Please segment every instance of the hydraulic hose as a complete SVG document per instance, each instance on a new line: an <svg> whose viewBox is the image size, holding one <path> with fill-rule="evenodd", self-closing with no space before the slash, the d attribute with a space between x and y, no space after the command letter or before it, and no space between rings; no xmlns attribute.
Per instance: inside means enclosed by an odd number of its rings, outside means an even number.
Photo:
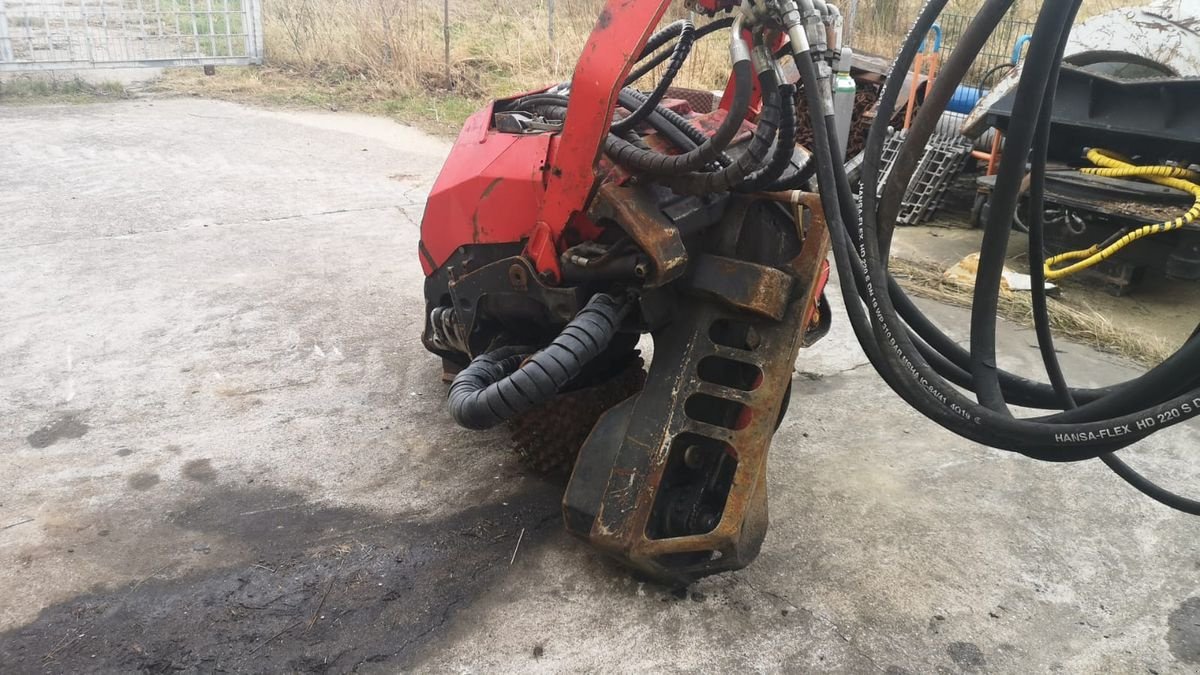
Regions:
<svg viewBox="0 0 1200 675"><path fill-rule="evenodd" d="M666 26L657 31L649 37L638 59L639 62L644 60L661 47L683 34L685 28L692 25L692 22L686 19L681 19Z"/></svg>
<svg viewBox="0 0 1200 675"><path fill-rule="evenodd" d="M850 257L855 250L850 239L855 230L844 221L836 193L838 166L834 161L824 117L814 114L815 140L818 157L818 172L826 214L831 222L831 233L835 240L835 261L844 280L842 287L852 325L860 342L887 383L912 405L938 423L972 440L1054 461L1086 459L1120 447L1125 443L1113 440L1113 429L1100 425L1078 425L1073 435L1056 437L1063 429L1044 422L1017 422L979 406L943 381L917 353L897 317L884 289L886 285L875 280L886 278L886 271L880 261L879 240L870 219L864 219L864 231L858 235L865 249L856 264ZM945 3L933 0L923 13L917 31L926 31ZM898 68L902 73L916 50L921 33L915 33L906 42ZM815 66L798 58L806 89L818 87ZM882 146L882 127L891 111L883 110L872 130L872 142L877 148ZM814 92L809 93L811 105L820 106L820 96ZM871 198L872 185L864 185L864 203ZM890 94L893 104L898 92L893 90ZM1120 419L1133 425L1137 419ZM878 176L864 175L868 182ZM864 207L864 216L871 212Z"/></svg>
<svg viewBox="0 0 1200 675"><path fill-rule="evenodd" d="M465 428L478 430L487 429L519 415L552 398L582 372L583 368L608 348L630 306L626 301L604 294L596 294L589 302L547 347L527 358L527 350L508 348L478 356L455 377L449 392L449 407L456 422Z"/></svg>
<svg viewBox="0 0 1200 675"><path fill-rule="evenodd" d="M773 145L777 141L782 99L792 100L791 86L780 87L774 71L766 71L760 78L764 100L764 106L753 137L742 154L729 166L719 171L661 178L660 182L680 194L700 195L728 191L743 184L746 178L762 167Z"/></svg>
<svg viewBox="0 0 1200 675"><path fill-rule="evenodd" d="M905 140L895 158L889 179L885 182L879 204L879 215L885 255L889 250L891 237L910 177L920 162L929 139L936 130L938 123L957 90L958 84L974 64L976 54L982 49L1011 5L1011 2L984 6L969 23L952 54L939 69L938 74L905 135Z"/></svg>
<svg viewBox="0 0 1200 675"><path fill-rule="evenodd" d="M1181 229L1200 218L1200 185L1196 182L1200 177L1194 171L1168 166L1136 166L1106 151L1092 149L1087 152L1088 160L1102 168L1094 169L1083 169L1081 173L1105 177L1137 177L1191 194L1194 201L1190 209L1180 217L1163 222L1144 225L1126 233L1121 233L1110 240L1083 250L1068 252L1053 256L1045 261L1044 273L1047 280L1057 280L1092 267L1106 260L1137 240L1158 234ZM1059 264L1074 260L1079 261L1066 267L1056 268Z"/></svg>
<svg viewBox="0 0 1200 675"><path fill-rule="evenodd" d="M1030 161L1031 250L1039 262L1044 244L1044 184L1051 114L1062 50L1080 2L1047 3L1041 10L1016 97L1022 109L1010 128L983 244L972 313L970 350L963 349L923 315L886 270L897 200L941 111L1013 0L986 0L942 70L908 136L892 180L877 200L880 157L887 125L897 105L902 78L887 79L867 142L861 212L850 187L837 144L822 48L814 37L811 52L800 23L813 29L814 4L809 0L785 19L814 132L812 169L816 171L850 323L871 364L902 399L943 427L973 441L1047 461L1062 462L1101 458L1114 472L1156 500L1189 512L1200 512L1200 504L1157 487L1111 454L1157 431L1195 417L1200 411L1200 341L1193 337L1161 365L1128 382L1094 389L1070 389L1055 355L1042 276L1035 273L1034 320L1049 384L1008 373L996 367L996 304L1010 224ZM739 158L713 169L747 113L739 93L750 89L752 73L740 23L733 24L734 104L716 139L706 139L689 123L641 94L622 92L621 106L639 113L656 129L667 123L676 133L662 135L682 151L673 157L654 152L620 126L605 141L605 152L620 164L677 191L715 191L754 187L791 161L783 151L795 143L789 128L788 87L764 82L764 110L755 136ZM948 1L931 0L924 8L895 61L894 72L904 73L910 68L921 41ZM483 376L483 392L520 374L518 355L499 353ZM1026 419L1014 419L1008 405L1043 408L1051 414ZM1156 179L1193 182L1196 176L1177 170L1152 169ZM506 410L488 409L491 416L510 410L514 391L496 391ZM1132 168L1093 160L1110 172L1128 176ZM553 116L566 114L562 102L545 101ZM832 9L815 7L831 18ZM775 184L793 177L779 174ZM543 390L512 387L517 392ZM1104 154L1104 160L1124 161Z"/></svg>
<svg viewBox="0 0 1200 675"><path fill-rule="evenodd" d="M795 154L797 138L796 89L790 85L784 85L779 92L780 114L779 128L769 162L748 176L736 188L741 191L748 192L777 189L775 183L781 181Z"/></svg>
<svg viewBox="0 0 1200 675"><path fill-rule="evenodd" d="M1045 272L1048 265L1037 264L1044 258L1044 187L1053 105L1057 87L1058 67L1047 83L1046 102L1039 119L1031 162L1029 243L1032 307L1036 335L1045 370L1060 403L1065 410L1077 409L1077 403L1069 387L1058 357L1049 319ZM1100 455L1101 461L1112 471L1134 488L1162 504L1192 515L1200 515L1200 502L1174 493L1154 483L1128 465L1114 453ZM1066 35L1061 42L1056 62L1060 63L1066 46ZM1157 171L1161 174L1174 174L1174 171ZM1186 177L1190 172L1179 170Z"/></svg>
<svg viewBox="0 0 1200 675"><path fill-rule="evenodd" d="M878 156L888 117L895 106L897 78L892 78L885 90L877 120L869 137L868 166L864 166L864 202L862 226L835 233L835 256L852 325L864 348L887 382L910 404L948 429L982 443L1051 461L1069 461L1090 458L1125 446L1149 433L1146 427L1162 428L1196 415L1195 391L1180 391L1181 383L1193 381L1200 353L1188 353L1190 345L1175 356L1191 366L1152 399L1143 399L1137 407L1123 407L1120 416L1091 423L1065 425L1064 414L1036 420L1016 420L968 400L939 377L914 347L887 294L881 293L880 279L886 278L876 224L873 194L878 173ZM927 6L897 61L896 72L906 71L921 37L945 4L937 0ZM837 182L828 142L816 134L822 193ZM1055 46L1067 23L1060 14L1056 23L1041 22L1043 38ZM826 202L827 218L832 212L831 230L848 225L833 203ZM817 79L802 67L807 86ZM1019 153L1010 161L1024 163L1026 158ZM1115 396L1126 391L1118 387ZM1053 32L1047 36L1047 25Z"/></svg>
<svg viewBox="0 0 1200 675"><path fill-rule="evenodd" d="M646 122L657 132L682 151L687 151L698 147L704 140L703 135L694 127L690 127L698 133L692 135L661 113L670 109L655 105L647 116ZM618 104L627 110L644 109L647 96L631 88L624 88L618 95ZM617 133L615 124L612 133Z"/></svg>
<svg viewBox="0 0 1200 675"><path fill-rule="evenodd" d="M650 125L670 141L683 153L698 147L708 140L708 136L680 114L660 104L656 106L655 112L646 120ZM647 95L627 86L618 94L618 103L627 110L637 109L646 99ZM721 152L711 166L719 167L729 165L732 160Z"/></svg>
<svg viewBox="0 0 1200 675"><path fill-rule="evenodd" d="M672 52L670 63L655 87L643 103L628 116L612 125L612 132L618 135L634 128L655 110L667 92L691 51L695 37L695 31L691 22L684 20L679 31L678 40Z"/></svg>
<svg viewBox="0 0 1200 675"><path fill-rule="evenodd" d="M734 21L730 46L732 60L735 91L730 109L725 119L714 134L698 147L682 154L670 155L644 150L614 135L609 135L605 150L614 162L635 172L661 176L677 176L698 170L714 160L728 147L739 130L748 110L753 88L753 75L748 48L742 40L741 31L741 16Z"/></svg>
<svg viewBox="0 0 1200 675"><path fill-rule="evenodd" d="M626 79L625 85L630 86L672 56L673 52L665 50L647 59L649 54L665 43L665 41L652 49L648 48L644 49L638 67L634 69ZM710 22L695 30L694 40L698 40L719 30L730 27L733 22L733 17L726 17Z"/></svg>
<svg viewBox="0 0 1200 675"><path fill-rule="evenodd" d="M660 105L647 117L646 122L675 146L685 151L696 148L708 138L702 132L673 111ZM523 98L514 103L514 108L530 110L544 116L548 119L563 120L567 114L569 98L560 94L535 94ZM628 87L621 90L618 95L618 103L629 111L639 108L646 99L646 95ZM720 166L729 163L728 157L720 154L714 164ZM613 136L609 135L605 142L607 148Z"/></svg>

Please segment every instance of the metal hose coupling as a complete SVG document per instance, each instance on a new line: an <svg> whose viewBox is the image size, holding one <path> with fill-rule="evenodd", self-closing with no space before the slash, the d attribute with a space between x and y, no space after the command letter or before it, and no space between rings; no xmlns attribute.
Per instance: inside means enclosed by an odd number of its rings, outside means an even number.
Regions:
<svg viewBox="0 0 1200 675"><path fill-rule="evenodd" d="M456 422L467 429L484 430L515 417L551 399L583 371L585 366L606 350L632 306L626 299L597 293L549 345L531 356L528 348L504 348L478 356L455 377L449 392L449 407Z"/></svg>

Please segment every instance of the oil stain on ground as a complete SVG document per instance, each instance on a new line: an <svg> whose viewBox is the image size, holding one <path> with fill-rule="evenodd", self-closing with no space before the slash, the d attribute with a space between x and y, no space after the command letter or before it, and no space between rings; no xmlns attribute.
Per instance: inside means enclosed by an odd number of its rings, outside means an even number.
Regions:
<svg viewBox="0 0 1200 675"><path fill-rule="evenodd" d="M63 439L77 439L83 437L89 430L89 426L74 414L66 414L39 428L25 438L30 446L36 449L43 449L51 446Z"/></svg>
<svg viewBox="0 0 1200 675"><path fill-rule="evenodd" d="M160 478L157 474L148 472L140 472L132 475L127 479L127 484L130 489L137 491L145 491L150 489L160 482Z"/></svg>
<svg viewBox="0 0 1200 675"><path fill-rule="evenodd" d="M223 541L243 554L235 565L168 580L147 579L116 591L81 596L46 609L31 624L0 634L0 661L7 672L345 672L372 665L395 670L419 658L424 645L436 639L457 611L467 606L506 575L516 540L523 529L522 550L539 545L558 530L559 502L553 487L534 484L527 493L506 496L507 506L487 503L447 517L420 522L402 515L392 519L357 509L310 504L297 494L278 490L217 487L198 501L184 503L167 516L174 534Z"/></svg>
<svg viewBox="0 0 1200 675"><path fill-rule="evenodd" d="M198 459L187 462L183 467L181 472L184 478L193 481L204 483L211 483L216 480L217 474L211 463L211 459Z"/></svg>
<svg viewBox="0 0 1200 675"><path fill-rule="evenodd" d="M969 642L952 642L947 649L947 653L955 664L964 669L983 668L986 664L986 660L980 648L975 643Z"/></svg>
<svg viewBox="0 0 1200 675"><path fill-rule="evenodd" d="M1167 643L1173 656L1183 662L1190 664L1200 664L1200 597L1192 597L1180 604L1169 616L1168 625Z"/></svg>

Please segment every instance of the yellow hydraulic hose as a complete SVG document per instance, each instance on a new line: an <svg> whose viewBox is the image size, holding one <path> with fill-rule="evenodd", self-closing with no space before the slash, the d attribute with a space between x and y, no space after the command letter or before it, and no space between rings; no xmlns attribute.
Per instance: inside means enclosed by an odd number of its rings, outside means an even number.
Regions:
<svg viewBox="0 0 1200 675"><path fill-rule="evenodd" d="M1107 177L1138 177L1158 184L1187 192L1194 197L1194 204L1184 215L1169 221L1145 225L1122 235L1114 241L1110 240L1083 250L1073 251L1054 256L1045 261L1045 276L1048 281L1057 280L1093 266L1107 259L1132 242L1145 237L1182 228L1200 218L1200 174L1186 169L1166 166L1136 166L1112 152L1093 149L1088 151L1087 158L1100 168L1082 169L1085 174ZM1068 261L1080 261L1064 268L1054 269L1058 265Z"/></svg>

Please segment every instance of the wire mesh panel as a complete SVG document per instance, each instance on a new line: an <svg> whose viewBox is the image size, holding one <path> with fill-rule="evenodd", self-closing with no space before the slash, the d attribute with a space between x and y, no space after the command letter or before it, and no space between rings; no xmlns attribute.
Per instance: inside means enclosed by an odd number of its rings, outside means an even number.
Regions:
<svg viewBox="0 0 1200 675"><path fill-rule="evenodd" d="M968 114L980 97L1011 72L1028 44L1034 27L1034 23L1007 16L999 25L980 51L948 106L949 111ZM975 17L959 14L943 14L939 21L943 34L943 54L951 54L970 22Z"/></svg>
<svg viewBox="0 0 1200 675"><path fill-rule="evenodd" d="M261 0L0 0L0 71L26 71L104 67L176 66L262 63Z"/></svg>

